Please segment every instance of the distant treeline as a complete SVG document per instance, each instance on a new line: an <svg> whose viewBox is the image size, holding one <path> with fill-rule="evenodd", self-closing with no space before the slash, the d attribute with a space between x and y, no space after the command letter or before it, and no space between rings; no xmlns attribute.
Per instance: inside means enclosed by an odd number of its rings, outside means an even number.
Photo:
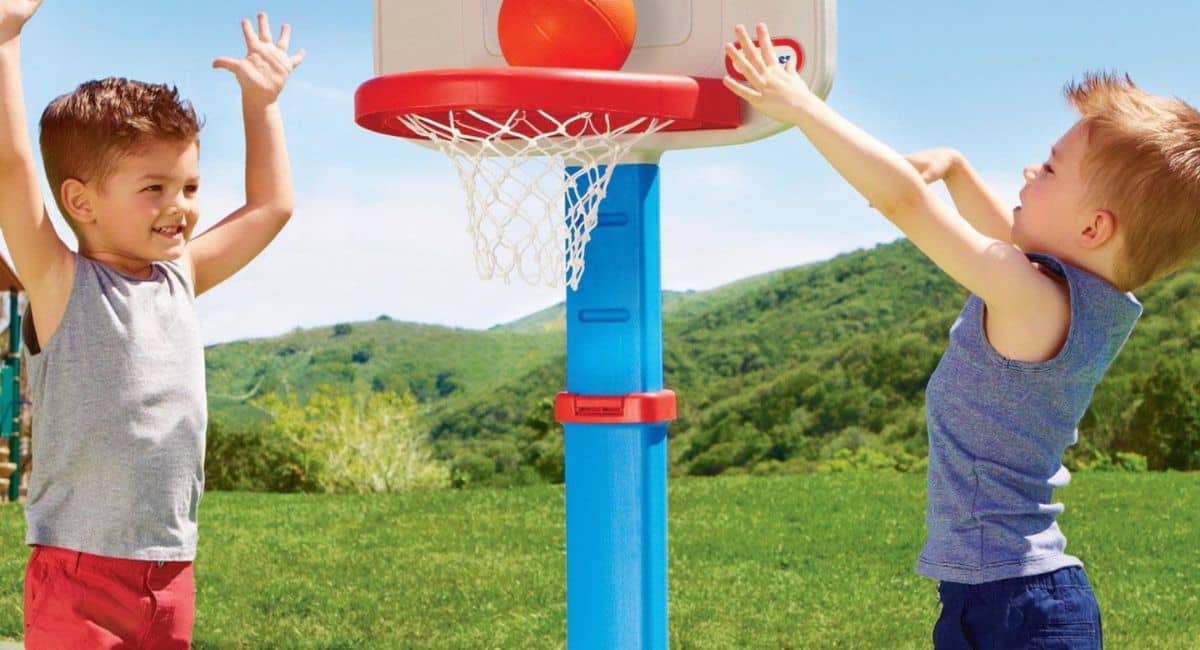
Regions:
<svg viewBox="0 0 1200 650"><path fill-rule="evenodd" d="M939 359L966 294L904 240L819 263L754 278L708 292L672 295L664 316L664 368L667 385L680 395L680 416L671 428L672 473L701 475L825 471L859 467L922 470L928 445L924 421L924 385ZM270 431L270 417L260 404L269 394L305 402L324 384L333 393L361 394L380 392L412 395L419 405L413 417L454 486L507 485L563 480L561 430L553 420L551 399L565 381L561 306L511 327L482 332L392 322L388 319L298 332L280 338L216 346L208 351L212 437L251 440ZM1098 389L1067 460L1072 468L1200 469L1200 269L1191 267L1138 293L1146 311L1128 344ZM224 454L252 454L251 449L225 449ZM238 486L255 490L252 480Z"/></svg>

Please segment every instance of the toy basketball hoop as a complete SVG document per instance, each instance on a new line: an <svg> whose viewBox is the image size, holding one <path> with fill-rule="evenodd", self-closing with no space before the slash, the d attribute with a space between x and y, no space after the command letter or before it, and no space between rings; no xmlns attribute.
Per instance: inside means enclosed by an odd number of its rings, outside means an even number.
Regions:
<svg viewBox="0 0 1200 650"><path fill-rule="evenodd" d="M834 0L636 0L636 38L621 71L507 66L497 27L503 1L528 14L518 26L541 35L545 12L599 11L619 3L604 0L461 0L434 2L375 0L375 78L360 85L355 97L355 119L362 127L438 150L451 159L465 191L474 255L479 275L566 287L566 390L555 396L555 417L563 426L566 539L566 638L570 650L667 650L667 431L677 412L675 393L663 387L660 158L664 151L745 143L778 133L788 128L749 107L723 85L722 78L731 72L722 50L737 24L771 24L775 54L795 67L814 94L824 97L831 87L834 68ZM560 29L547 56L555 65L565 50L601 49L597 32Z"/></svg>
<svg viewBox="0 0 1200 650"><path fill-rule="evenodd" d="M528 283L577 288L585 267L585 251L615 167L647 136L658 132L736 128L741 122L741 104L717 79L700 79L687 76L544 68L485 68L421 71L381 76L363 84L356 93L356 119L361 126L384 134L429 141L453 162L467 197L468 226L478 273L485 279L518 275Z"/></svg>

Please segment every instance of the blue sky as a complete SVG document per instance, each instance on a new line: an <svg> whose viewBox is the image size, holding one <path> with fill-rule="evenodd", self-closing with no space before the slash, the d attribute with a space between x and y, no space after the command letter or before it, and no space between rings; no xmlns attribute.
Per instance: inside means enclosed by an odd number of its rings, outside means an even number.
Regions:
<svg viewBox="0 0 1200 650"><path fill-rule="evenodd" d="M363 131L353 123L352 95L358 84L372 76L371 2L213 0L205 2L47 0L23 36L24 71L31 128L47 102L87 79L114 75L176 84L208 121L202 134L202 229L241 203L243 140L237 87L230 74L210 68L213 57L244 53L238 21L261 9L294 26L293 44L309 54L281 98L296 185L297 213L281 237L243 273L200 299L198 305L207 343L275 335L294 329L389 315L398 319L479 329L510 320L562 300L562 290L479 281L471 262L462 195L450 164L431 151ZM1141 87L1200 105L1200 76L1197 72L1200 3L1167 1L971 2L931 0L909 3L844 0L838 6L838 67L829 104L902 153L941 144L961 149L1005 197L1016 198L1022 165L1043 160L1051 144L1076 119L1060 95L1063 84L1089 70L1127 71ZM663 159L663 286L673 289L705 289L769 270L803 264L900 236L839 178L795 130L772 138L738 147L666 153ZM60 222L59 232L73 245L69 231Z"/></svg>

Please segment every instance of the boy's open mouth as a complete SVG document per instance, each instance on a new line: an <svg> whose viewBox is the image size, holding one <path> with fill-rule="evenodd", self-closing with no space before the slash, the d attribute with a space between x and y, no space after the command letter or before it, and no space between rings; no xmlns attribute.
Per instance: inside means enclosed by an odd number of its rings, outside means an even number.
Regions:
<svg viewBox="0 0 1200 650"><path fill-rule="evenodd" d="M153 232L167 237L172 238L182 235L184 229L183 226L169 226L167 227L153 228Z"/></svg>

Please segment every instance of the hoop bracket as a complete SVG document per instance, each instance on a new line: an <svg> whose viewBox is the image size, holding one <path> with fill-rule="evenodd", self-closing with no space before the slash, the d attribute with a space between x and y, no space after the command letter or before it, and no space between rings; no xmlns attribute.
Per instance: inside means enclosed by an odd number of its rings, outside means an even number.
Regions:
<svg viewBox="0 0 1200 650"><path fill-rule="evenodd" d="M555 414L557 422L565 424L640 424L675 421L677 414L676 394L669 389L655 392L633 393L625 395L609 396L588 396L565 392L558 393L555 400Z"/></svg>

